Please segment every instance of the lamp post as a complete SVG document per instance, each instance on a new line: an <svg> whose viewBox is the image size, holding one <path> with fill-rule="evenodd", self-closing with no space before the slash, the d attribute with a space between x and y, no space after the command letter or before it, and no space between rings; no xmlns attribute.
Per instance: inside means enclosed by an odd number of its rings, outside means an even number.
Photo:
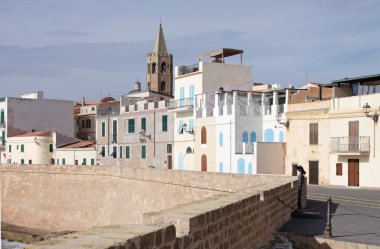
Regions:
<svg viewBox="0 0 380 249"><path fill-rule="evenodd" d="M371 106L367 103L361 108L363 108L363 112L366 116L367 117L371 118L371 119L375 121L373 122L377 122L379 117L379 116L376 111L373 115L369 115L371 108Z"/></svg>

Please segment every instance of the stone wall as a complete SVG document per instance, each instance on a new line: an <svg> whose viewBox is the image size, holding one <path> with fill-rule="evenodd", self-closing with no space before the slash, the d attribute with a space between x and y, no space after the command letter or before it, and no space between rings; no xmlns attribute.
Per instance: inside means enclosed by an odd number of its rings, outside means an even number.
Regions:
<svg viewBox="0 0 380 249"><path fill-rule="evenodd" d="M282 226L290 217L291 209L285 206L278 199L293 207L297 207L297 182L295 177L268 175L243 175L149 169L134 169L118 167L48 166L6 166L1 168L2 220L14 224L56 230L86 230L95 226L102 226L143 223L147 226L156 226L166 229L174 224L176 237L175 244L143 247L139 244L127 246L127 238L123 240L123 247L104 246L95 248L216 248L253 248L264 243L274 231ZM144 234L138 234L136 241L146 243ZM71 248L83 248L70 241ZM303 205L306 201L306 185L303 194ZM67 236L66 240L73 240Z"/></svg>

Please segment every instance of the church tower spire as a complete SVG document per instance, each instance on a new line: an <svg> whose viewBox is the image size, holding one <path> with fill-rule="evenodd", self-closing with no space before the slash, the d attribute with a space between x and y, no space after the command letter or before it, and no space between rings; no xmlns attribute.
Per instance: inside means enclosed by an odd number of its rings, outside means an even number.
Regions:
<svg viewBox="0 0 380 249"><path fill-rule="evenodd" d="M155 42L153 52L147 54L147 90L154 91L163 94L173 96L173 76L172 72L173 68L173 56L168 52L161 23L160 22Z"/></svg>

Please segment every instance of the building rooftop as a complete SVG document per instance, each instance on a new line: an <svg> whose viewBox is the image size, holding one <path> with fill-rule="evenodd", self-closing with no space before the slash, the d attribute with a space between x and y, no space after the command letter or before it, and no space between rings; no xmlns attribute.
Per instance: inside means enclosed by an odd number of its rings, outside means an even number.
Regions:
<svg viewBox="0 0 380 249"><path fill-rule="evenodd" d="M380 85L380 74L375 74L371 75L363 76L349 78L347 77L343 79L337 80L332 81L331 83L332 85L347 84L354 83L358 83L361 85L375 86Z"/></svg>
<svg viewBox="0 0 380 249"><path fill-rule="evenodd" d="M219 49L218 49L203 53L199 54L198 57L199 59L211 57L215 58L216 60L221 59L232 56L240 54L244 54L242 53L245 51L236 49L228 48L221 48Z"/></svg>
<svg viewBox="0 0 380 249"><path fill-rule="evenodd" d="M51 131L47 131L43 132L31 132L20 134L12 137L34 137L38 136L47 137L52 137L52 133L54 132Z"/></svg>
<svg viewBox="0 0 380 249"><path fill-rule="evenodd" d="M96 143L92 141L81 141L71 144L60 147L61 148L94 148L96 145Z"/></svg>

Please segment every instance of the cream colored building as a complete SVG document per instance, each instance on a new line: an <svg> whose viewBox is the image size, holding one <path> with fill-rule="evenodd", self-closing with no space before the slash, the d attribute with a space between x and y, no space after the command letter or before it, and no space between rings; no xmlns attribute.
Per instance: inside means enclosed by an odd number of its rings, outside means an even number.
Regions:
<svg viewBox="0 0 380 249"><path fill-rule="evenodd" d="M375 117L380 105L380 94L377 94L375 88L380 82L380 75L372 75L354 78L346 78L342 80L333 81L330 87L334 87L326 95L331 100L326 100L322 97L306 100L306 102L288 105L286 116L291 124L286 134L287 139L286 170L286 175L297 175L295 165L301 164L307 170L308 184L326 184L359 187L380 187L380 170L378 166L380 162L379 157L380 150L377 145L380 141L378 122ZM367 117L363 108L368 103L372 107Z"/></svg>
<svg viewBox="0 0 380 249"><path fill-rule="evenodd" d="M81 141L59 147L54 152L55 165L90 165L92 166L97 164L96 160L97 156L96 146L95 142L89 141Z"/></svg>
<svg viewBox="0 0 380 249"><path fill-rule="evenodd" d="M11 137L8 137L6 144L6 158L8 164L54 164L55 138L53 132L30 132Z"/></svg>

